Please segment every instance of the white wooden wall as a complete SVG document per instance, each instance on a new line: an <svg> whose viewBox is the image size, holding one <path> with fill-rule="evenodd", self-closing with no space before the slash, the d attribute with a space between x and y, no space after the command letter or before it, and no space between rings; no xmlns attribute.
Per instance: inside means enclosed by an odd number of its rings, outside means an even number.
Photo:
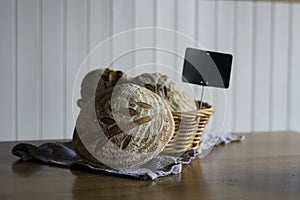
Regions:
<svg viewBox="0 0 300 200"><path fill-rule="evenodd" d="M9 0L0 0L0 131L0 140L22 140L71 138L74 125L72 114L72 91L76 73L83 59L93 47L110 36L119 32L137 27L148 27L155 26L177 30L191 36L207 49L234 53L234 60L231 87L226 93L226 103L223 90L211 89L212 101L217 110L212 122L212 126L219 130L223 123L223 116L226 108L226 118L224 130L238 132L266 131L271 130L291 130L300 131L300 95L299 91L300 55L300 3L276 2L192 0ZM149 56L143 57L138 54L121 61L128 67L144 63L143 59L172 66L176 66L172 57L149 51ZM164 39L153 36L153 43L157 44ZM114 44L114 50L107 55L116 53L119 44ZM209 94L205 92L205 98L209 100ZM134 38L139 40L144 38Z"/></svg>

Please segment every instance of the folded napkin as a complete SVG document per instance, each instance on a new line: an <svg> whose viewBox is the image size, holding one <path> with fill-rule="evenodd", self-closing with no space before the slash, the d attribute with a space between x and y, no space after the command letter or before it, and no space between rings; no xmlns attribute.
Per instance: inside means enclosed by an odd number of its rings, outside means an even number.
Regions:
<svg viewBox="0 0 300 200"><path fill-rule="evenodd" d="M150 179L154 180L154 179L172 174L176 174L181 173L183 164L189 164L194 157L198 156L203 157L208 154L209 150L215 145L222 143L229 143L235 141L240 141L244 139L244 136L238 136L227 133L217 134L208 134L204 134L202 142L199 149L187 151L180 155L159 155L145 164L132 168L124 170L118 170L110 168L104 165L102 166L94 166L85 162L78 158L72 146L72 142L58 143L46 143L39 146L23 143L17 144L12 150L13 155L20 157L23 161L38 161L45 164L68 168L91 171L91 172L136 178L144 180Z"/></svg>

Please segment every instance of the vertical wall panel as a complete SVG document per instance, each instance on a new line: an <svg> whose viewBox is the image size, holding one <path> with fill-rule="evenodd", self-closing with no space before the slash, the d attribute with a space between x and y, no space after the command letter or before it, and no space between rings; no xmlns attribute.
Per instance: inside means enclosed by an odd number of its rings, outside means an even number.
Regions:
<svg viewBox="0 0 300 200"><path fill-rule="evenodd" d="M299 68L300 58L299 54L300 50L300 37L299 39L300 31L300 26L299 22L300 16L300 5L299 3L295 3L293 4L292 13L292 22L291 26L292 36L290 45L292 45L291 52L291 74L290 72L291 77L290 88L291 93L290 94L290 101L287 103L290 103L290 124L289 128L292 130L300 132L300 122L299 124L300 116L300 94L299 90L300 80L299 76L300 74L300 66Z"/></svg>
<svg viewBox="0 0 300 200"><path fill-rule="evenodd" d="M217 31L216 27L216 23L218 14L216 11L217 5L217 1L199 1L198 6L198 17L197 21L198 29L197 31L198 35L196 36L200 45L199 48L207 50L216 51L216 47L217 41L215 36ZM216 92L219 92L214 88L206 87L204 90L204 101L209 103L215 107L216 111L212 117L210 121L211 121L211 129L218 130L222 127L216 122L224 117L220 114L221 110L217 104L218 101L217 97ZM200 100L201 89L200 91L198 87L197 94Z"/></svg>
<svg viewBox="0 0 300 200"><path fill-rule="evenodd" d="M234 24L235 18L234 20L235 15L234 2L226 1L220 1L218 6L217 15L218 19L217 30L217 37L216 44L217 50L221 52L233 54L234 60L236 59L234 48L234 28L235 28ZM229 89L225 90L219 89L216 91L217 95L216 103L217 101L216 113L217 127L221 128L221 130L228 131L232 131L233 111L233 107L232 105L233 99L234 75L235 77L234 70L235 66L233 60L233 64L231 74L231 80Z"/></svg>
<svg viewBox="0 0 300 200"><path fill-rule="evenodd" d="M226 108L225 130L239 132L252 131L284 130L289 129L299 131L300 96L298 91L299 79L299 45L300 26L297 20L300 18L300 3L260 1L241 1L179 0L74 0L29 0L25 1L3 0L0 3L0 91L2 95L0 107L1 129L0 140L18 140L71 138L74 126L72 107L75 107L75 117L79 110L76 103L77 98L72 99L73 88L76 74L83 60L91 49L112 35L134 28L158 26L169 30L175 29L199 41L203 48L223 52L233 53L234 57L232 76L230 89L225 91L226 103L224 97L224 90L213 89L205 90L205 99L217 108L212 125L214 130L221 130ZM133 50L137 41L165 47L171 50L180 50L182 55L186 47L176 40L175 33L169 37L154 33L145 38L134 38L134 34L122 37L122 42L113 43L114 50L106 46L104 51L96 51L87 64L84 72L95 68L104 67L112 57L117 59L113 66L132 73L142 73L143 70L131 71L134 65L156 62L162 64L158 70L170 76L178 82L181 82L182 57L175 59L173 54L161 51L145 50L136 54L130 53L116 58L128 50ZM194 98L199 98L201 89L196 86L190 87L184 84L190 93L194 93ZM149 65L144 71L153 71L157 69L154 65ZM79 86L75 92L81 91ZM190 46L196 45L191 42Z"/></svg>
<svg viewBox="0 0 300 200"><path fill-rule="evenodd" d="M91 0L91 39L90 43L91 49L92 49L96 47L102 42L110 37L112 33L111 32L111 26L112 28L111 20L110 15L111 17L111 12L110 8L112 1L110 0ZM104 68L106 63L102 61L107 60L111 52L108 50L102 53L98 53L97 49L94 54L91 55L91 67L94 68ZM96 48L99 49L100 47Z"/></svg>
<svg viewBox="0 0 300 200"><path fill-rule="evenodd" d="M158 27L160 27L168 29L174 29L175 20L174 17L175 1L173 0L167 0L163 1L158 1L157 4L157 23Z"/></svg>
<svg viewBox="0 0 300 200"><path fill-rule="evenodd" d="M160 27L170 29L174 29L174 11L175 7L174 0L167 0L163 1L158 1L157 8L157 18L158 20L157 25Z"/></svg>
<svg viewBox="0 0 300 200"><path fill-rule="evenodd" d="M112 67L117 69L121 69L125 72L130 72L134 63L134 58L132 52L127 52L134 49L134 34L130 33L123 34L115 40L113 40L113 55L112 57L114 60ZM134 0L126 0L128 1L120 0L114 0L113 3L113 34L119 34L122 32L127 31L134 28L134 24L135 2Z"/></svg>
<svg viewBox="0 0 300 200"><path fill-rule="evenodd" d="M86 56L90 55L89 54L91 49L91 8L91 0L85 0L84 3L84 8L83 6L84 12L84 21L85 19L84 26L84 35L85 41L84 40L85 45L85 49L84 47L86 57L85 58L85 64L87 69L89 70L90 68L91 58Z"/></svg>
<svg viewBox="0 0 300 200"><path fill-rule="evenodd" d="M66 60L67 64L66 75L66 98L67 128L66 135L69 139L72 135L75 123L74 122L72 108L74 103L72 97L73 87L75 79L76 74L82 62L86 55L86 29L85 31L86 23L86 2L82 0L68 0L67 3L67 36L66 34L67 40L67 47L66 45L67 56ZM78 107L77 109L75 113L78 113ZM78 99L74 99L75 102Z"/></svg>
<svg viewBox="0 0 300 200"><path fill-rule="evenodd" d="M288 24L288 3L283 3L279 2L274 4L274 45L273 52L272 73L272 81L271 86L272 94L271 99L272 97L272 111L270 116L271 122L270 130L286 130L287 126L287 89L288 55L288 32L289 28Z"/></svg>
<svg viewBox="0 0 300 200"><path fill-rule="evenodd" d="M160 28L165 29L174 30L175 20L175 1L173 0L165 0L163 1L157 1L157 26ZM174 64L174 54L161 51L157 51L157 63L158 63L166 67L160 67L160 72L166 74L173 79L174 74L173 70ZM157 38L157 42L158 46L164 46L169 47L169 50L173 51L175 47L174 43L175 39L174 38L174 34L167 38L163 37L163 34L158 34Z"/></svg>
<svg viewBox="0 0 300 200"><path fill-rule="evenodd" d="M39 117L40 115L40 92L39 87L41 83L39 81L41 65L40 64L40 33L39 12L40 6L38 0L29 0L27 1L18 1L17 35L18 47L17 55L18 71L18 86L17 84L18 92L18 114L18 120L19 140L25 140L36 139L40 137L40 126L41 122Z"/></svg>
<svg viewBox="0 0 300 200"><path fill-rule="evenodd" d="M241 132L250 130L250 123L251 115L253 112L251 109L251 88L253 83L251 82L252 56L252 21L253 17L252 16L253 2L237 2L238 9L237 18L237 36L236 40L237 44L236 61L236 66L235 64L237 74L235 74L235 78L236 82L234 83L236 88L235 103L236 108L235 111L235 127L234 131Z"/></svg>
<svg viewBox="0 0 300 200"><path fill-rule="evenodd" d="M188 47L195 47L196 43L195 38L195 5L196 5L194 0L182 1L178 0L177 17L175 20L177 20L177 31L178 31L186 36L179 36L177 38L176 45L177 45L176 49L179 56L177 56L175 61L174 66L178 74L177 75L174 79L177 83L181 83L181 76L183 67L184 55L185 49ZM191 95L193 99L198 99L198 90L196 90L196 86L191 85L193 84L188 84L184 83L182 85L187 92ZM182 39L185 38L186 37L186 39Z"/></svg>
<svg viewBox="0 0 300 200"><path fill-rule="evenodd" d="M198 29L198 36L196 36L198 39L199 44L205 49L209 50L213 50L215 47L216 42L215 37L215 29L216 25L215 25L217 13L215 11L216 5L215 1L199 1L198 4L199 9L198 13L198 25L197 23Z"/></svg>
<svg viewBox="0 0 300 200"><path fill-rule="evenodd" d="M255 51L253 67L255 71L255 78L253 83L253 87L254 95L252 104L254 105L254 109L253 122L254 127L252 127L254 131L267 131L269 128L269 113L270 91L270 63L271 29L270 25L271 23L271 2L256 2L256 14L254 19L256 24L255 31L255 41L252 42L255 44Z"/></svg>
<svg viewBox="0 0 300 200"><path fill-rule="evenodd" d="M178 31L183 33L190 37L194 38L195 18L195 1L193 0L181 1L179 0L178 3L178 16L176 20L178 20Z"/></svg>
<svg viewBox="0 0 300 200"><path fill-rule="evenodd" d="M156 22L155 21L155 1L157 0L137 0L135 4L135 27L137 28L154 27ZM155 50L153 49L144 50L146 49L142 50L139 50L135 52L134 51L135 59L135 66L138 67L134 71L134 73L139 74L143 73L144 72L155 72L155 68L154 64L149 64L155 62ZM141 34L135 35L135 40L136 46L139 46L139 44L145 44L145 46L150 46L154 47L155 43L155 32L151 32L147 34L146 33L147 37L146 36ZM143 65L143 67L139 67L137 66L140 66Z"/></svg>
<svg viewBox="0 0 300 200"><path fill-rule="evenodd" d="M42 10L43 10L42 23L42 40L43 44L42 53L43 53L42 58L42 93L43 97L42 106L42 125L43 135L42 139L49 139L62 138L64 134L64 124L63 114L64 108L63 87L63 73L64 67L63 54L63 10L62 1L58 0L44 0Z"/></svg>
<svg viewBox="0 0 300 200"><path fill-rule="evenodd" d="M1 95L0 108L1 112L0 117L0 125L1 129L0 140L11 140L15 139L14 124L15 126L14 117L14 110L15 102L14 98L15 90L13 82L15 80L14 77L16 72L14 70L15 49L14 44L15 36L14 31L15 21L14 23L15 7L13 1L9 0L0 1L0 25L1 29L0 46L0 91Z"/></svg>

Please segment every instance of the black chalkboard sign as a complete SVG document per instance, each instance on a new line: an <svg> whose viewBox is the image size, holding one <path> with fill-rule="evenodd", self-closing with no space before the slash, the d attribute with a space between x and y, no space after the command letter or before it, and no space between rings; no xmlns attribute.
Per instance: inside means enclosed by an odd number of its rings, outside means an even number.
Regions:
<svg viewBox="0 0 300 200"><path fill-rule="evenodd" d="M187 48L185 53L185 57L183 71L182 81L190 83L204 86L208 86L222 88L229 88L231 69L233 56L230 54L201 50L199 49Z"/></svg>

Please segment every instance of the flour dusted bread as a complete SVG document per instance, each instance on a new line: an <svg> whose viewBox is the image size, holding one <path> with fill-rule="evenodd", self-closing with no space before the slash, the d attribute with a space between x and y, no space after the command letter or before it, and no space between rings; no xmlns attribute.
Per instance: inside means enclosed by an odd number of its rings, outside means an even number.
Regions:
<svg viewBox="0 0 300 200"><path fill-rule="evenodd" d="M131 82L132 83L142 86L157 94L167 101L170 105L171 111L178 112L187 112L198 109L193 99L178 85L167 76L159 73L154 73L152 74L148 73L144 73L134 78Z"/></svg>
<svg viewBox="0 0 300 200"><path fill-rule="evenodd" d="M114 87L116 84L127 83L132 79L130 76L119 70L115 70L108 68L106 68L101 75L97 86L97 90L96 93L99 93L111 87Z"/></svg>
<svg viewBox="0 0 300 200"><path fill-rule="evenodd" d="M129 82L132 78L121 71L108 68L102 69L104 68L100 68L92 71L87 74L84 78L81 85L81 99L80 99L76 102L81 109L89 100L93 98L106 89L113 87L117 84L122 83Z"/></svg>
<svg viewBox="0 0 300 200"><path fill-rule="evenodd" d="M121 84L109 88L99 93L94 101L90 101L81 111L77 120L73 141L75 150L82 159L95 165L105 164L105 165L115 169L124 169L143 164L158 155L164 148L171 138L174 130L174 123L171 112L169 107L161 97L145 88L132 84Z"/></svg>

